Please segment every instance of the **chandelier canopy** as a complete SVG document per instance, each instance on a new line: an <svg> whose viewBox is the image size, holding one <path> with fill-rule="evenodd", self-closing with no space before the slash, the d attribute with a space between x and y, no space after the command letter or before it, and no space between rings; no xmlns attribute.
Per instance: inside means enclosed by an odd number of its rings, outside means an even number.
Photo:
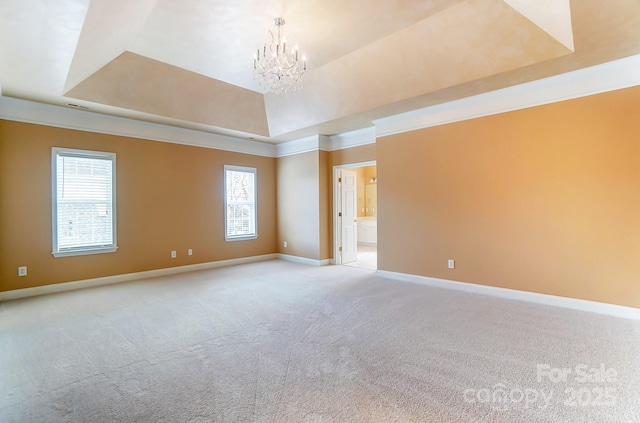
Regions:
<svg viewBox="0 0 640 423"><path fill-rule="evenodd" d="M265 44L262 50L259 47L254 57L254 77L265 91L280 94L299 89L306 71L306 59L304 55L299 60L299 54L297 45L291 48L282 32L282 26L286 23L282 17L274 18L274 22L277 27L277 35L270 31L271 41L269 44Z"/></svg>

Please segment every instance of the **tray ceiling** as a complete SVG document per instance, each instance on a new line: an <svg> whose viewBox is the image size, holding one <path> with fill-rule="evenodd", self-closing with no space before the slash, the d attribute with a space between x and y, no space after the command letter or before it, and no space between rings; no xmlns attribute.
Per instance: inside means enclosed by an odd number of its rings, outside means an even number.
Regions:
<svg viewBox="0 0 640 423"><path fill-rule="evenodd" d="M157 0L1 0L0 9L0 73L3 95L61 105L76 104L95 112L166 123L187 128L276 143L314 134L328 135L371 126L371 120L419 108L586 67L640 53L640 5L637 0L578 0L404 0L400 1L330 0L287 1ZM281 96L262 93L252 75L253 51L266 40L275 16L286 18L285 34L307 54L309 70L303 89Z"/></svg>

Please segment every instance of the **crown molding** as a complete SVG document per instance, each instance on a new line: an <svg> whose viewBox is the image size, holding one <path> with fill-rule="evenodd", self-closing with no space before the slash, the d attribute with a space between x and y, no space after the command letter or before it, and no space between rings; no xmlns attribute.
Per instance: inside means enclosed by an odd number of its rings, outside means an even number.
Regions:
<svg viewBox="0 0 640 423"><path fill-rule="evenodd" d="M375 144L376 140L376 126L372 126L367 128L357 130L339 134L331 136L331 151L340 150L370 144Z"/></svg>
<svg viewBox="0 0 640 423"><path fill-rule="evenodd" d="M318 146L319 146L319 150L324 151L332 151L333 146L331 137L323 135L319 135Z"/></svg>
<svg viewBox="0 0 640 423"><path fill-rule="evenodd" d="M375 126L363 129L357 130L331 136L315 135L300 139L281 143L276 145L276 157L282 157L314 151L333 151L355 147L368 144L375 144L376 140Z"/></svg>
<svg viewBox="0 0 640 423"><path fill-rule="evenodd" d="M276 157L276 149L274 145L200 131L103 114L10 97L1 96L0 101L0 119L29 123L90 132L179 144L268 157Z"/></svg>
<svg viewBox="0 0 640 423"><path fill-rule="evenodd" d="M380 119L374 121L377 138L405 132L492 115L548 104L640 85L640 55L634 55L626 58L579 70L498 90L428 107Z"/></svg>
<svg viewBox="0 0 640 423"><path fill-rule="evenodd" d="M282 143L276 145L276 158L284 157L314 151L320 150L320 135L313 135L307 137L296 140L286 142Z"/></svg>
<svg viewBox="0 0 640 423"><path fill-rule="evenodd" d="M635 55L623 59L543 79L375 120L374 126L331 136L315 135L275 145L173 126L114 116L10 97L3 96L0 84L0 119L17 121L70 129L201 147L268 157L283 157L313 151L335 151L375 143L377 138L405 132L538 106L640 85L640 55Z"/></svg>

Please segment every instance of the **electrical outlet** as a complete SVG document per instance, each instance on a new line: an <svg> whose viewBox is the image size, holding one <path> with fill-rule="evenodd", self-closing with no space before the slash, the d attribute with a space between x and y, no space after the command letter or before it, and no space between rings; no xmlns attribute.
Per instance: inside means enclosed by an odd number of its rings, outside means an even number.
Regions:
<svg viewBox="0 0 640 423"><path fill-rule="evenodd" d="M171 258L176 258L176 255L177 257L176 251L171 251Z"/></svg>
<svg viewBox="0 0 640 423"><path fill-rule="evenodd" d="M288 244L287 241L284 241L284 248L287 248Z"/></svg>
<svg viewBox="0 0 640 423"><path fill-rule="evenodd" d="M448 267L449 269L453 269L455 268L455 264L454 260L450 259L448 261Z"/></svg>
<svg viewBox="0 0 640 423"><path fill-rule="evenodd" d="M18 268L18 277L27 276L27 266L21 266L19 267Z"/></svg>
<svg viewBox="0 0 640 423"><path fill-rule="evenodd" d="M193 255L193 251L192 249L188 249L188 255L191 256Z"/></svg>

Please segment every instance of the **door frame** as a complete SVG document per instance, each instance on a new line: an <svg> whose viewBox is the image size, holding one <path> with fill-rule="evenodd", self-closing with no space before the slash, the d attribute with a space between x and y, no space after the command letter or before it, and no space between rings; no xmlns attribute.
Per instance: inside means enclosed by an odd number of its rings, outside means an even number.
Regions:
<svg viewBox="0 0 640 423"><path fill-rule="evenodd" d="M338 180L342 169L348 169L364 167L376 165L377 167L377 163L374 159L373 161L367 161L333 166L333 258L333 263L337 265L342 265L342 256L339 248L342 244L342 230L341 221L338 217L338 213L340 212L342 207L341 201L342 197L341 189L341 185Z"/></svg>

